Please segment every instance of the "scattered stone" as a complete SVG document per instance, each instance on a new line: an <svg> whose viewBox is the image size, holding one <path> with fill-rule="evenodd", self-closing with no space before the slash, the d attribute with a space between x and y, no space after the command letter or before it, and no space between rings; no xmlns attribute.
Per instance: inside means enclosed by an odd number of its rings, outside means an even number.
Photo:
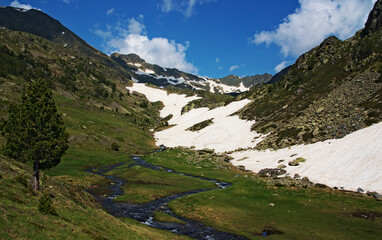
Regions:
<svg viewBox="0 0 382 240"><path fill-rule="evenodd" d="M246 171L245 166L241 165L238 165L237 168L242 171Z"/></svg>
<svg viewBox="0 0 382 240"><path fill-rule="evenodd" d="M301 176L299 174L295 174L293 178L295 179L299 179Z"/></svg>
<svg viewBox="0 0 382 240"><path fill-rule="evenodd" d="M319 183L316 183L315 186L317 188L323 188L321 189L331 188L327 186L327 185Z"/></svg>
<svg viewBox="0 0 382 240"><path fill-rule="evenodd" d="M361 188L357 188L357 192L361 193L365 191Z"/></svg>
<svg viewBox="0 0 382 240"><path fill-rule="evenodd" d="M382 194L375 194L374 196L377 201L382 201Z"/></svg>
<svg viewBox="0 0 382 240"><path fill-rule="evenodd" d="M258 174L259 174L260 177L277 177L277 176L285 174L287 171L283 169L279 169L277 168L275 169L271 168L268 168L260 170Z"/></svg>
<svg viewBox="0 0 382 240"><path fill-rule="evenodd" d="M374 196L378 194L377 192L371 192L367 191L366 194L366 195L374 197Z"/></svg>
<svg viewBox="0 0 382 240"><path fill-rule="evenodd" d="M316 113L320 113L324 111L326 109L323 107L319 107L316 112Z"/></svg>
<svg viewBox="0 0 382 240"><path fill-rule="evenodd" d="M274 207L276 205L274 203L270 203L269 205L270 207Z"/></svg>
<svg viewBox="0 0 382 240"><path fill-rule="evenodd" d="M313 184L308 178L309 177L304 177L301 179L301 183L303 188L307 188L309 186Z"/></svg>
<svg viewBox="0 0 382 240"><path fill-rule="evenodd" d="M278 163L281 163L285 161L286 160L278 160Z"/></svg>

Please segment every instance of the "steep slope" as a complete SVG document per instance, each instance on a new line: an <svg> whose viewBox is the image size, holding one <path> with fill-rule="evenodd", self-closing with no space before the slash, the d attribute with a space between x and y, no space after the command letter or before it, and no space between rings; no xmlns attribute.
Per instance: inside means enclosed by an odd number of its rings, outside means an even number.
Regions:
<svg viewBox="0 0 382 240"><path fill-rule="evenodd" d="M275 149L303 143L312 143L328 139L341 138L352 132L378 122L382 120L382 92L381 88L382 60L382 33L381 28L372 27L372 31L367 30L371 23L380 21L379 12L381 1L378 1L367 22L365 30L359 32L353 37L345 41L341 41L332 36L323 41L321 45L302 55L291 68L287 74L276 84L256 87L242 97L249 97L255 101L240 112L243 118L256 121L252 129L263 134L268 134L266 139L258 145L257 149L275 148ZM361 36L367 31L367 35Z"/></svg>
<svg viewBox="0 0 382 240"><path fill-rule="evenodd" d="M289 73L289 72L292 67L293 66L289 66L283 69L272 77L267 83L268 84L273 84L279 82L282 78L283 77Z"/></svg>
<svg viewBox="0 0 382 240"><path fill-rule="evenodd" d="M250 87L265 83L267 83L272 79L272 75L265 73L266 74L259 75L259 74L252 76L241 77L234 75L230 75L219 79L221 83L231 86L234 86L239 87L242 83L243 85L243 86L249 89Z"/></svg>
<svg viewBox="0 0 382 240"><path fill-rule="evenodd" d="M91 46L75 34L60 23L60 22L41 11L33 9L29 10L11 7L0 7L0 27L4 27L13 30L27 32L57 43L65 47L73 49L82 55L101 62L110 67L116 68L123 71L119 66L106 55Z"/></svg>

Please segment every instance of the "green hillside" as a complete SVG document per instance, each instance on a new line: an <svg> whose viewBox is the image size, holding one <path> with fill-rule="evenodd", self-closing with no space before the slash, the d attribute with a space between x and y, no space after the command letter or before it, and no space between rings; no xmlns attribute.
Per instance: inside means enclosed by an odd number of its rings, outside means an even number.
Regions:
<svg viewBox="0 0 382 240"><path fill-rule="evenodd" d="M259 149L272 148L276 149L290 146L295 144L312 143L328 139L343 137L352 132L378 122L382 120L382 30L378 27L364 35L361 30L353 37L345 41L341 41L335 37L329 37L318 46L301 56L282 79L275 84L258 86L242 96L255 100L239 113L244 119L255 119L256 123L252 127L255 131L270 135L256 147ZM372 18L366 25L370 25Z"/></svg>

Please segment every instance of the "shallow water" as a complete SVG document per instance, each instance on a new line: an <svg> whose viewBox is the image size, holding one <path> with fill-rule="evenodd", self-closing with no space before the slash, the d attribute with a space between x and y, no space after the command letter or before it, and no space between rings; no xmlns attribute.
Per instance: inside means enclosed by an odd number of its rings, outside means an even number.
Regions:
<svg viewBox="0 0 382 240"><path fill-rule="evenodd" d="M230 187L231 184L211 179L176 172L170 169L148 163L139 157L134 156L132 157L133 163L131 161L95 168L88 169L87 172L102 176L112 181L112 183L104 195L96 197L107 212L112 215L118 217L126 217L134 219L149 226L160 229L167 230L180 235L185 235L197 239L219 240L222 239L226 240L233 239L247 239L244 237L233 234L219 231L211 227L206 226L203 224L174 214L167 206L168 202L185 196L202 192ZM118 202L114 202L113 199L124 194L121 186L127 182L125 180L114 176L106 175L104 174L118 167L125 166L129 168L136 165L159 171L166 171L175 174L182 175L214 182L217 188L209 189L195 190L179 194L164 197L145 204L133 204ZM185 224L173 223L166 223L154 221L153 216L155 211L160 211L168 214L186 223ZM89 192L96 195L97 189L93 187Z"/></svg>

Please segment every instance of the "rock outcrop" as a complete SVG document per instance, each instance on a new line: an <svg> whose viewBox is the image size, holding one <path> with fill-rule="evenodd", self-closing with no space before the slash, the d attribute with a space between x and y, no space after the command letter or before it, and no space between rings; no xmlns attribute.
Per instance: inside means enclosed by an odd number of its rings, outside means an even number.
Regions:
<svg viewBox="0 0 382 240"><path fill-rule="evenodd" d="M364 37L377 31L382 25L382 0L378 0L375 4L373 9L370 13L364 29L361 34L362 37Z"/></svg>

